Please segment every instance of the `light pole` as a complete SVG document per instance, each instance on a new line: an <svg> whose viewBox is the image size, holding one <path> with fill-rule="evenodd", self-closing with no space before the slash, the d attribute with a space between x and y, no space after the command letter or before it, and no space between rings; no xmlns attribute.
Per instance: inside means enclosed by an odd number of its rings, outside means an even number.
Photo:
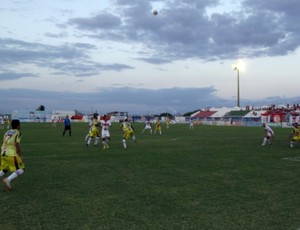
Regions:
<svg viewBox="0 0 300 230"><path fill-rule="evenodd" d="M235 71L237 71L237 107L240 107L240 93L239 78L239 71L240 71L237 65L232 65L232 69Z"/></svg>

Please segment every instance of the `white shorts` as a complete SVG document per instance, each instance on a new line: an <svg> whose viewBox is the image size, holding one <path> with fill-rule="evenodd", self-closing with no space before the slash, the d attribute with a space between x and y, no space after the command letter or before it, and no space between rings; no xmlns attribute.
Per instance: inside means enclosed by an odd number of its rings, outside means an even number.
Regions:
<svg viewBox="0 0 300 230"><path fill-rule="evenodd" d="M102 136L102 138L110 137L110 134L108 130L102 130L101 134Z"/></svg>

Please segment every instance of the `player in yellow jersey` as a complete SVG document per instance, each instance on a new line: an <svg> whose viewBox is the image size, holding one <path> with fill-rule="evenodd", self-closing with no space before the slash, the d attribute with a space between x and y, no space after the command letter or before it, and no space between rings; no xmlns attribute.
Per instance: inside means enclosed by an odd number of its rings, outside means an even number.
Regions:
<svg viewBox="0 0 300 230"><path fill-rule="evenodd" d="M293 127L294 127L292 132L289 137L290 143L290 148L293 148L294 142L296 141L300 142L300 129L298 125L298 123L293 123Z"/></svg>
<svg viewBox="0 0 300 230"><path fill-rule="evenodd" d="M155 125L154 135L155 134L157 133L155 132L159 132L160 136L162 134L161 125L161 121L158 119Z"/></svg>
<svg viewBox="0 0 300 230"><path fill-rule="evenodd" d="M3 178L3 183L5 184L7 189L10 190L12 189L11 185L11 181L15 179L19 176L23 174L25 169L24 160L20 146L21 134L20 130L21 128L20 121L18 120L12 120L11 125L12 125L12 129L8 130L4 135L3 142L1 149L1 160L0 173L0 177L3 177L7 172L11 172L11 175L4 179Z"/></svg>
<svg viewBox="0 0 300 230"><path fill-rule="evenodd" d="M6 128L9 129L11 124L11 122L9 118L7 116L6 121Z"/></svg>
<svg viewBox="0 0 300 230"><path fill-rule="evenodd" d="M166 121L166 128L168 129L170 125L170 120L167 116Z"/></svg>
<svg viewBox="0 0 300 230"><path fill-rule="evenodd" d="M129 137L133 137L131 138L133 139L135 143L136 142L136 138L134 133L134 129L132 125L131 126L131 122L130 124L126 118L122 123L121 126L120 126L123 131L123 137L122 141L124 149L125 148L127 148L127 144L126 142Z"/></svg>
<svg viewBox="0 0 300 230"><path fill-rule="evenodd" d="M89 137L91 137L89 135L92 128L93 116L91 116L90 118L89 125L88 123L89 128L88 132L85 138L85 142L87 142Z"/></svg>
<svg viewBox="0 0 300 230"><path fill-rule="evenodd" d="M91 127L89 133L89 137L86 144L88 147L89 145L94 138L95 140L94 145L97 146L99 141L100 137L99 129L98 128L100 124L98 120L98 116L99 115L95 114L93 115L93 119L91 123Z"/></svg>

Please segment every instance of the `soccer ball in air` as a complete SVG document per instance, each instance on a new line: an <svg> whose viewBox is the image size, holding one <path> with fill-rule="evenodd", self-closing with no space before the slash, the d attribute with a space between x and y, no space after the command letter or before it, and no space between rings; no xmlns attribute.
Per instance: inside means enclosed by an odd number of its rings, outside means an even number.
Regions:
<svg viewBox="0 0 300 230"><path fill-rule="evenodd" d="M158 11L157 10L153 10L153 15L155 15L155 17L158 13Z"/></svg>

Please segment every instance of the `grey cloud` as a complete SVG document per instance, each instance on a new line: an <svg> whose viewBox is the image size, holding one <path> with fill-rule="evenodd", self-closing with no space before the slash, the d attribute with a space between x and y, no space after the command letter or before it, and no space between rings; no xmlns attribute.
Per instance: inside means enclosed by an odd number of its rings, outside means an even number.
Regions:
<svg viewBox="0 0 300 230"><path fill-rule="evenodd" d="M44 36L52 38L65 38L69 35L66 33L51 33L47 32L49 33L45 33Z"/></svg>
<svg viewBox="0 0 300 230"><path fill-rule="evenodd" d="M287 15L291 15L299 17L300 6L299 1L295 0L284 0L286 1L278 0L266 0L262 1L258 0L245 0L244 3L245 6L248 7L253 10L266 11L272 11L280 13L280 14L283 13Z"/></svg>
<svg viewBox="0 0 300 230"><path fill-rule="evenodd" d="M91 76L96 75L103 71L121 71L127 69L133 69L133 67L126 65L120 64L114 63L116 64L101 64L93 62L87 63L86 64L81 62L71 61L67 61L69 62L62 62L52 63L48 65L57 72L53 72L54 74L58 74L59 75L63 73L67 73L71 74L76 77L87 77Z"/></svg>
<svg viewBox="0 0 300 230"><path fill-rule="evenodd" d="M117 28L121 25L121 21L120 17L113 15L109 13L102 13L95 16L88 18L73 18L68 21L68 24L75 25L79 28L82 29L88 30L103 29L110 29Z"/></svg>
<svg viewBox="0 0 300 230"><path fill-rule="evenodd" d="M25 42L20 40L10 39L6 39L0 38L0 54L1 52L0 61L2 63L8 64L23 63L42 63L46 66L49 60L54 60L59 58L64 59L74 59L86 57L85 53L81 49L77 49L67 44L59 46L55 46L45 45L41 43L35 43Z"/></svg>
<svg viewBox="0 0 300 230"><path fill-rule="evenodd" d="M0 81L13 80L19 79L21 78L34 77L38 77L37 75L30 73L24 73L8 72L0 72Z"/></svg>
<svg viewBox="0 0 300 230"><path fill-rule="evenodd" d="M170 60L169 59L157 58L151 57L153 58L136 58L136 60L141 60L148 63L155 64L161 64L170 63Z"/></svg>
<svg viewBox="0 0 300 230"><path fill-rule="evenodd" d="M73 25L90 32L87 36L99 39L109 39L124 42L143 44L147 48L160 53L164 60L171 62L175 60L181 60L189 58L197 58L208 61L213 60L222 60L231 59L239 57L246 57L250 58L255 57L285 55L296 50L300 44L300 26L296 23L300 18L298 12L300 8L300 1L290 0L285 1L275 0L268 0L264 1L256 0L248 0L241 2L241 7L232 12L222 13L215 13L209 16L206 10L210 7L218 6L219 1L211 1L189 0L185 1L173 0L168 0L164 1L164 6L156 17L151 14L152 5L155 5L155 1L129 1L119 0L114 2L119 10L114 16L110 15L101 14L80 20L76 19L70 19ZM155 64L166 63L158 61L150 62L156 58L151 54L139 58L141 60ZM107 23L108 27L102 26L94 21L98 18Z"/></svg>
<svg viewBox="0 0 300 230"><path fill-rule="evenodd" d="M52 72L56 74L72 74L76 76L91 76L99 74L102 71L106 71L110 70L115 71L121 71L125 69L134 69L131 66L118 63L106 64L96 63L88 56L88 52L97 49L95 45L84 43L65 44L57 46L52 46L39 43L33 43L12 39L6 39L0 38L0 62L4 65L10 66L27 63L34 64L41 67L47 67L53 70Z"/></svg>
<svg viewBox="0 0 300 230"><path fill-rule="evenodd" d="M89 50L96 49L98 48L94 45L87 43L74 43L73 46L77 48L85 49Z"/></svg>
<svg viewBox="0 0 300 230"><path fill-rule="evenodd" d="M98 66L104 70L108 70L121 71L125 69L135 69L132 67L127 65L114 63L115 64L100 65Z"/></svg>

